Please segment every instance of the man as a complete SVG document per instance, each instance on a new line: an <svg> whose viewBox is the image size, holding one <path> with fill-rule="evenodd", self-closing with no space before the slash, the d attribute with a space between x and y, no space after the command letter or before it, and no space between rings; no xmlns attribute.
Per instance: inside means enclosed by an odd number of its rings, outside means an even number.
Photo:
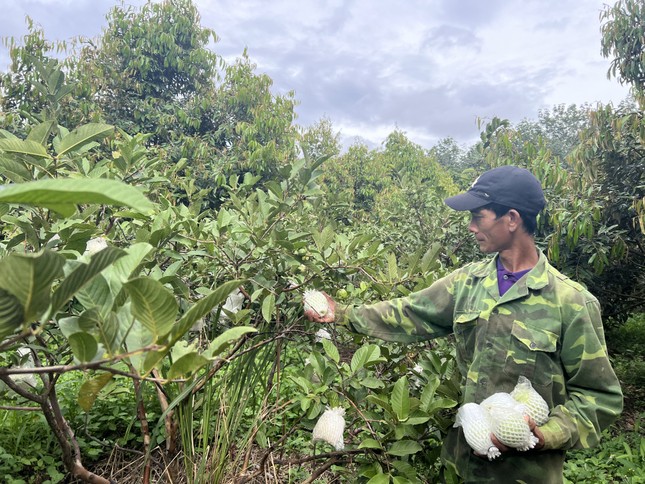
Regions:
<svg viewBox="0 0 645 484"><path fill-rule="evenodd" d="M496 482L557 483L563 481L563 466L566 449L591 447L597 443L602 430L615 420L622 410L622 393L617 379L608 359L598 301L585 288L558 272L535 245L536 216L546 205L540 182L527 170L512 166L503 166L483 173L465 193L446 199L446 204L455 210L472 212L469 226L482 252L495 255L492 259L466 265L427 288L403 298L350 308L341 309L329 298L331 310L324 318L309 311L304 315L312 321L345 323L352 331L391 341L417 342L454 333L458 366L463 377L463 403L479 402L496 392L511 392L520 375L526 376L550 407L549 421L539 428L530 420L530 425L539 442L533 450L521 452L501 446L502 456L491 462L475 454L465 441L461 428L452 428L443 444L442 459L467 482Z"/></svg>

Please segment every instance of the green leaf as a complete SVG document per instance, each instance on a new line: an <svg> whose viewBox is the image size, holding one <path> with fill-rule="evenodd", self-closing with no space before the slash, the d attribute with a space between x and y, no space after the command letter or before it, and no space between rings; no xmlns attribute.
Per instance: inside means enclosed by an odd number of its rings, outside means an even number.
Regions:
<svg viewBox="0 0 645 484"><path fill-rule="evenodd" d="M99 274L92 279L89 283L75 293L75 297L86 309L97 308L103 317L107 317L107 315L111 309L114 301L114 298L107 280L103 275Z"/></svg>
<svg viewBox="0 0 645 484"><path fill-rule="evenodd" d="M323 348L328 357L332 359L337 365L340 360L339 352L335 345L328 339L323 339L322 342Z"/></svg>
<svg viewBox="0 0 645 484"><path fill-rule="evenodd" d="M28 323L34 321L47 309L50 303L52 282L60 275L65 261L64 257L48 250L35 254L20 254L14 253L10 254L0 261L0 288L17 297L23 308L24 313L22 323Z"/></svg>
<svg viewBox="0 0 645 484"><path fill-rule="evenodd" d="M392 483L395 484L413 484L419 480L415 478L412 480L409 479L401 476L393 476L392 479Z"/></svg>
<svg viewBox="0 0 645 484"><path fill-rule="evenodd" d="M368 481L367 480L367 484L389 484L390 482L390 474L379 473L375 475Z"/></svg>
<svg viewBox="0 0 645 484"><path fill-rule="evenodd" d="M458 403L454 400L449 398L440 398L433 401L428 407L426 411L430 415L434 414L441 410L455 407Z"/></svg>
<svg viewBox="0 0 645 484"><path fill-rule="evenodd" d="M296 377L291 377L291 380L298 385L299 385L302 390L305 394L309 394L313 389L311 380L308 379L302 376ZM306 398L301 401L301 406L303 410L307 410L308 405L312 401ZM309 402L305 404L304 402ZM306 405L306 407L302 406Z"/></svg>
<svg viewBox="0 0 645 484"><path fill-rule="evenodd" d="M313 351L309 356L309 363L312 367L316 373L316 374L320 376L324 375L326 368L327 368L325 360L319 352Z"/></svg>
<svg viewBox="0 0 645 484"><path fill-rule="evenodd" d="M360 380L360 384L365 387L372 389L379 389L385 387L384 382L374 377L369 376Z"/></svg>
<svg viewBox="0 0 645 484"><path fill-rule="evenodd" d="M114 127L110 125L97 123L89 123L75 129L62 138L59 146L57 146L57 154L61 156L69 152L75 151L81 148L86 144L105 137L112 133L114 131Z"/></svg>
<svg viewBox="0 0 645 484"><path fill-rule="evenodd" d="M32 176L31 172L24 163L7 157L7 155L0 155L0 169L4 177L5 177L15 183L22 183L31 180Z"/></svg>
<svg viewBox="0 0 645 484"><path fill-rule="evenodd" d="M116 288L116 293L120 292L121 286L116 282L124 283L128 281L133 275L135 271L144 260L147 255L155 249L149 244L144 242L142 243L136 243L130 246L126 249L127 255L115 262L112 266L105 270L103 274L109 280L112 287Z"/></svg>
<svg viewBox="0 0 645 484"><path fill-rule="evenodd" d="M391 413L392 409L390 404L386 398L380 395L375 394L371 394L366 397L366 398L369 402L379 406L389 413Z"/></svg>
<svg viewBox="0 0 645 484"><path fill-rule="evenodd" d="M366 438L360 443L358 447L359 449L366 448L377 449L381 449L382 447L380 443L376 440L371 438Z"/></svg>
<svg viewBox="0 0 645 484"><path fill-rule="evenodd" d="M158 365L168 353L169 349L166 347L160 350L149 351L146 355L143 364L143 372L146 373L150 372L154 368L158 366Z"/></svg>
<svg viewBox="0 0 645 484"><path fill-rule="evenodd" d="M321 253L330 245L333 240L335 235L334 231L332 227L328 225L324 228L322 232L318 232L314 231L312 235L317 248Z"/></svg>
<svg viewBox="0 0 645 484"><path fill-rule="evenodd" d="M79 332L91 333L96 327L95 322L91 320L85 319L81 320L81 316L71 316L58 320L58 326L60 330L67 339L72 335Z"/></svg>
<svg viewBox="0 0 645 484"><path fill-rule="evenodd" d="M95 339L90 334L82 332L78 332L69 336L68 340L74 356L81 362L89 362L95 357L98 350L98 345Z"/></svg>
<svg viewBox="0 0 645 484"><path fill-rule="evenodd" d="M173 332L173 342L182 337L196 322L207 314L215 307L223 303L231 292L240 287L245 282L242 280L232 280L221 285L196 303L181 317Z"/></svg>
<svg viewBox="0 0 645 484"><path fill-rule="evenodd" d="M411 455L416 453L422 450L422 446L418 442L410 440L403 440L394 442L388 451L388 454L392 455L401 456Z"/></svg>
<svg viewBox="0 0 645 484"><path fill-rule="evenodd" d="M412 465L409 462L401 460L394 460L392 463L393 467L401 474L405 476L412 482L417 482L418 480L416 471Z"/></svg>
<svg viewBox="0 0 645 484"><path fill-rule="evenodd" d="M428 270L432 263L434 263L440 250L442 246L440 243L436 242L430 245L430 246L423 256L421 262L421 268L424 273Z"/></svg>
<svg viewBox="0 0 645 484"><path fill-rule="evenodd" d="M190 343L190 345L187 341L183 340L173 345L171 349L171 355L172 361L176 361L185 355L193 352L197 351L196 343Z"/></svg>
<svg viewBox="0 0 645 484"><path fill-rule="evenodd" d="M189 376L198 370L210 361L196 352L192 352L183 356L173 363L168 373L168 378L171 379L185 376Z"/></svg>
<svg viewBox="0 0 645 484"><path fill-rule="evenodd" d="M188 310L174 327L172 333L172 338L165 349L148 353L145 360L144 371L148 372L157 365L165 356L169 350L196 322L207 314L216 306L223 303L231 292L238 288L243 284L244 280L235 280L224 283L196 303Z"/></svg>
<svg viewBox="0 0 645 484"><path fill-rule="evenodd" d="M54 121L45 121L33 127L29 133L26 139L27 140L36 142L44 146L46 146L47 141L55 123Z"/></svg>
<svg viewBox="0 0 645 484"><path fill-rule="evenodd" d="M17 297L5 290L0 288L0 340L6 336L11 334L20 326L24 319L24 313L22 305Z"/></svg>
<svg viewBox="0 0 645 484"><path fill-rule="evenodd" d="M0 139L19 139L17 136L10 132L4 129L0 129Z"/></svg>
<svg viewBox="0 0 645 484"><path fill-rule="evenodd" d="M398 270L396 258L395 254L391 252L387 254L388 270L388 277L390 282L398 280Z"/></svg>
<svg viewBox="0 0 645 484"><path fill-rule="evenodd" d="M423 389L421 396L422 409L426 411L433 402L436 390L440 384L440 380L438 376L434 375L434 378L430 379Z"/></svg>
<svg viewBox="0 0 645 484"><path fill-rule="evenodd" d="M131 296L132 302L132 314L155 336L164 336L170 332L175 322L179 307L172 293L158 281L147 277L140 277L130 281L123 286Z"/></svg>
<svg viewBox="0 0 645 484"><path fill-rule="evenodd" d="M271 322L272 317L275 306L275 296L271 293L265 297L262 303L262 307L261 309L263 318L268 322Z"/></svg>
<svg viewBox="0 0 645 484"><path fill-rule="evenodd" d="M78 398L79 406L86 412L90 411L100 392L112 379L113 375L110 373L103 373L83 383L79 391Z"/></svg>
<svg viewBox="0 0 645 484"><path fill-rule="evenodd" d="M425 413L426 412L418 411L419 410L415 411L410 415L406 421L406 424L411 425L416 425L423 424L430 420L430 416Z"/></svg>
<svg viewBox="0 0 645 484"><path fill-rule="evenodd" d="M6 186L0 190L0 202L28 205L48 208L57 212L64 216L70 216L76 213L76 204L100 204L122 206L127 206L146 215L153 212L154 206L139 190L120 181L107 179L89 179L76 178L72 179L45 179Z"/></svg>
<svg viewBox="0 0 645 484"><path fill-rule="evenodd" d="M391 396L391 401L392 409L396 415L399 421L404 422L409 417L410 405L409 390L407 377L403 376L395 384Z"/></svg>
<svg viewBox="0 0 645 484"><path fill-rule="evenodd" d="M246 334L257 332L257 329L249 326L239 326L227 330L212 341L207 350L203 353L206 358L214 358L223 352L230 343L237 340Z"/></svg>
<svg viewBox="0 0 645 484"><path fill-rule="evenodd" d="M38 142L30 140L10 139L0 139L0 151L17 154L32 156L40 158L51 158L43 145Z"/></svg>
<svg viewBox="0 0 645 484"><path fill-rule="evenodd" d="M154 336L139 320L135 319L129 327L125 340L128 351L132 352L148 346L154 341ZM141 372L143 368L143 364L146 357L145 353L143 354L140 353L131 355L129 359L131 363L137 371ZM120 320L120 324L128 323L128 320ZM127 314L127 306L121 309Z"/></svg>
<svg viewBox="0 0 645 484"><path fill-rule="evenodd" d="M54 292L52 296L52 306L50 310L50 315L53 316L62 306L66 302L73 297L74 294L82 288L93 278L107 267L120 258L126 255L126 252L120 249L109 247L93 255L89 263L80 265L66 277L59 287Z"/></svg>
<svg viewBox="0 0 645 484"><path fill-rule="evenodd" d="M366 364L379 358L380 356L380 349L377 345L369 344L361 347L355 352L352 358L350 365L352 372L356 372L363 368Z"/></svg>
<svg viewBox="0 0 645 484"><path fill-rule="evenodd" d="M98 328L98 339L111 354L118 352L129 332L133 323L137 321L129 313L129 309L119 308L119 311L110 311L104 319L97 310L96 315L92 315L92 310L86 311L83 316L90 317L95 317Z"/></svg>

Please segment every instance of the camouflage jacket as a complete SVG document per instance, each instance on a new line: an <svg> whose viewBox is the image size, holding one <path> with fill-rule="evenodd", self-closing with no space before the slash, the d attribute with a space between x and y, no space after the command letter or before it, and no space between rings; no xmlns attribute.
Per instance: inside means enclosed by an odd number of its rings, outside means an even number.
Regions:
<svg viewBox="0 0 645 484"><path fill-rule="evenodd" d="M403 298L350 308L338 315L353 331L390 341L417 342L454 333L458 366L463 376L463 403L478 402L496 392L511 392L520 375L525 375L550 406L550 419L541 429L545 439L545 447L539 451L507 453L493 462L474 456L460 429L452 429L445 441L442 455L446 464L454 467L458 474L468 482L561 482L565 449L591 447L598 442L601 431L617 418L622 409L622 395L619 383L608 359L598 301L584 288L558 272L541 252L537 265L510 288L503 296L499 295L495 259L467 265L428 287Z"/></svg>

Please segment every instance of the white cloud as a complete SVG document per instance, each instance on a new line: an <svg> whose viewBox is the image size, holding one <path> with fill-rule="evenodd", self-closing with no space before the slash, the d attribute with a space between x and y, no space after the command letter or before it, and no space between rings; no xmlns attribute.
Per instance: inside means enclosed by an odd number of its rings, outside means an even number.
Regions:
<svg viewBox="0 0 645 484"><path fill-rule="evenodd" d="M535 119L539 109L565 103L620 102L627 94L627 88L605 78L610 62L600 56L600 14L604 0L416 0L397 1L283 0L274 3L261 0L195 0L204 27L212 28L221 39L213 48L230 63L247 48L251 60L274 80L275 92L294 90L300 103L297 109L300 124L309 125L326 115L347 139L358 136L378 146L396 126L405 131L413 141L428 147L438 139L451 136L464 143L477 138L476 118L503 117L515 122L526 118ZM49 39L68 39L77 35L96 36L106 24L105 15L117 0L0 0L0 31L16 36L25 34L23 19L26 12L42 25ZM0 49L0 63L8 64L6 51ZM128 4L141 5L144 0L127 0Z"/></svg>

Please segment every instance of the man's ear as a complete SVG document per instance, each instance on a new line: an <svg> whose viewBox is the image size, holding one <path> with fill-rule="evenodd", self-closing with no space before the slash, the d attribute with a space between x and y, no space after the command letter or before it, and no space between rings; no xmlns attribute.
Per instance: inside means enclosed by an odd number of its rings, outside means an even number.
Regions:
<svg viewBox="0 0 645 484"><path fill-rule="evenodd" d="M518 211L514 209L512 209L508 211L506 215L508 215L509 219L509 230L513 232L515 231L521 226L523 222L520 215Z"/></svg>

